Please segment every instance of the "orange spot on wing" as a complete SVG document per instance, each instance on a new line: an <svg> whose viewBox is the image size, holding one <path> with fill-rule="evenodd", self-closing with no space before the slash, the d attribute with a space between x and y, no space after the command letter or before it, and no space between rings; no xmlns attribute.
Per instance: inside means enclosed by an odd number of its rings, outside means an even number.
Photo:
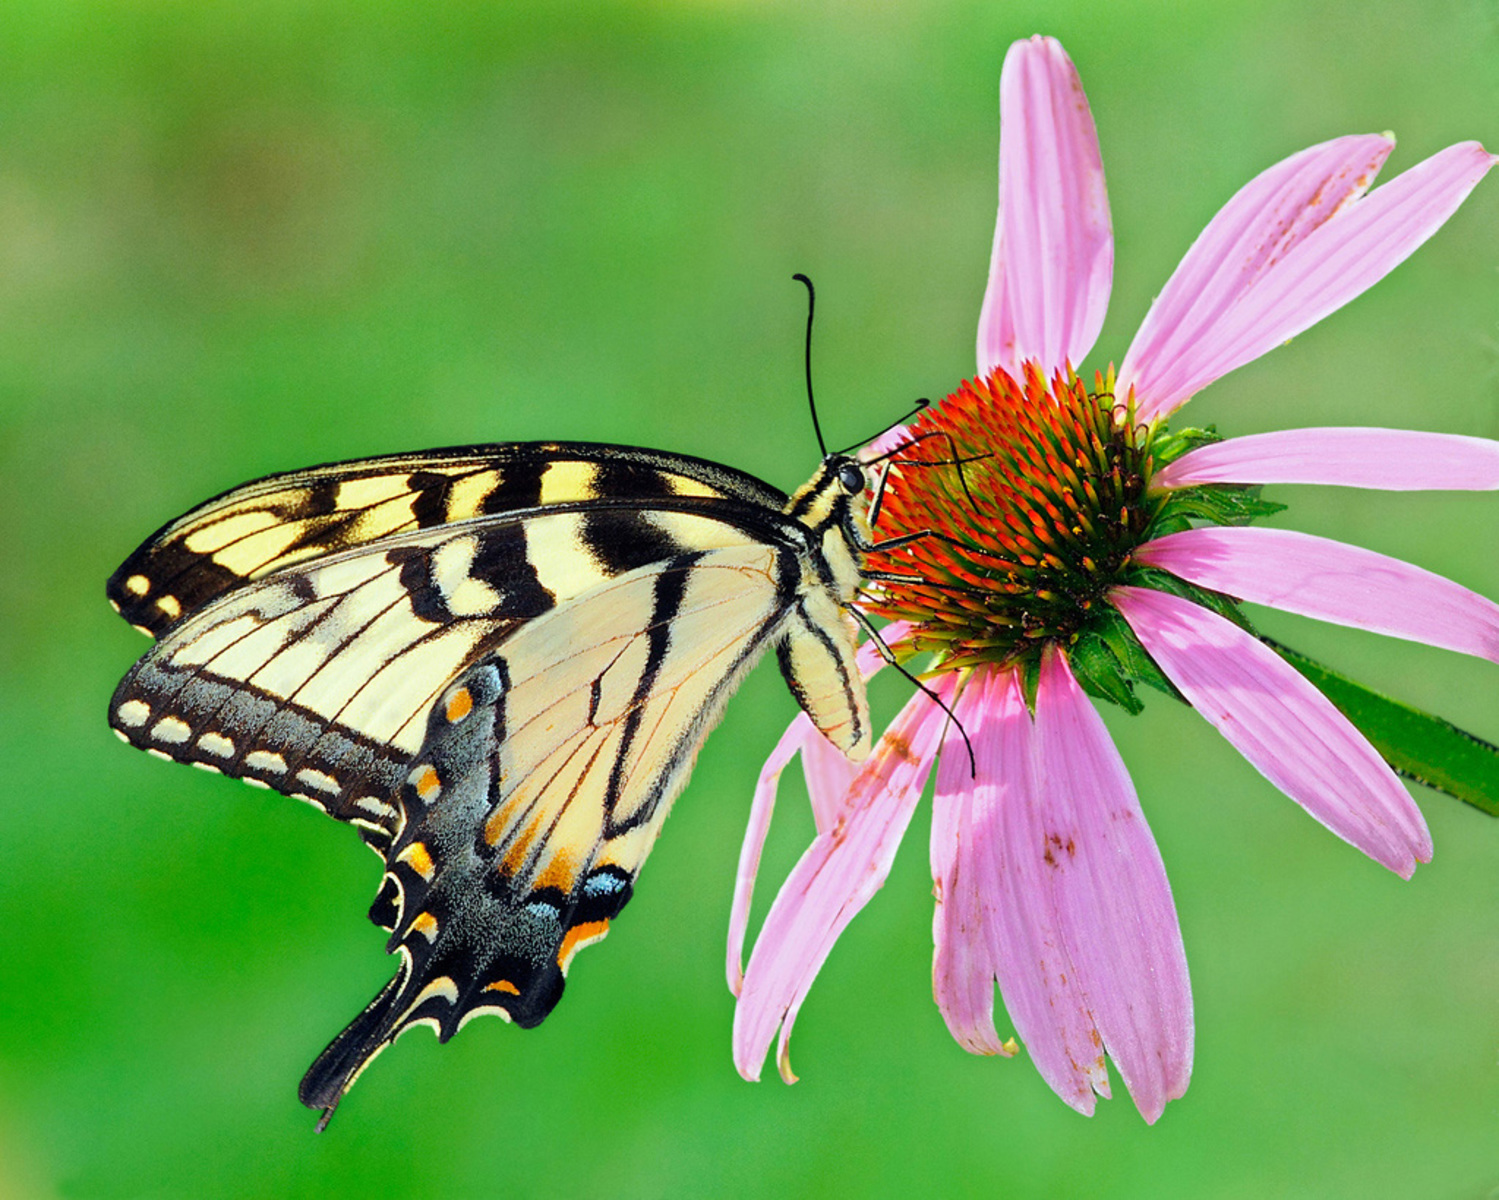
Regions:
<svg viewBox="0 0 1499 1200"><path fill-rule="evenodd" d="M484 990L504 993L519 996L520 990L515 984L508 980L499 980L486 985Z"/></svg>
<svg viewBox="0 0 1499 1200"><path fill-rule="evenodd" d="M460 687L448 701L445 716L450 723L455 723L461 720L471 712L473 707L472 697L468 689Z"/></svg>
<svg viewBox="0 0 1499 1200"><path fill-rule="evenodd" d="M411 929L424 935L430 940L436 937L438 929L438 921L428 912L422 912L411 922Z"/></svg>
<svg viewBox="0 0 1499 1200"><path fill-rule="evenodd" d="M572 856L564 848L553 852L552 858L535 880L533 887L537 889L554 888L566 894L572 891L576 876L576 865Z"/></svg>
<svg viewBox="0 0 1499 1200"><path fill-rule="evenodd" d="M440 779L434 768L429 765L419 775L414 785L418 796L424 801L431 799L440 789Z"/></svg>
<svg viewBox="0 0 1499 1200"><path fill-rule="evenodd" d="M434 862L423 842L414 842L398 854L397 861L406 863L419 875L429 880L434 870Z"/></svg>
<svg viewBox="0 0 1499 1200"><path fill-rule="evenodd" d="M503 875L512 876L518 875L524 868L532 849L543 834L547 824L539 814L532 818L525 827L517 831L499 863L499 870ZM492 845L497 843L504 827L495 830L493 818L486 830L486 836Z"/></svg>
<svg viewBox="0 0 1499 1200"><path fill-rule="evenodd" d="M572 958L578 950L603 938L607 933L610 922L606 920L577 924L567 931L561 943L557 956L558 964L565 974Z"/></svg>

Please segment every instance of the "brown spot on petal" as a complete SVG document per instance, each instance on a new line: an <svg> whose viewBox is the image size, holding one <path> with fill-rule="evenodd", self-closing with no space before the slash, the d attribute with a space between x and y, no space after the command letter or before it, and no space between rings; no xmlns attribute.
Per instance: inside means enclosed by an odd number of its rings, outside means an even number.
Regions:
<svg viewBox="0 0 1499 1200"><path fill-rule="evenodd" d="M902 735L895 733L887 733L883 739L883 746L886 753L908 764L915 764L917 760L912 753L909 740Z"/></svg>
<svg viewBox="0 0 1499 1200"><path fill-rule="evenodd" d="M1059 865L1057 857L1058 852L1063 853L1069 858L1075 857L1075 842L1070 836L1064 841L1059 833L1051 833L1046 835L1044 844L1043 859L1049 865L1055 867Z"/></svg>

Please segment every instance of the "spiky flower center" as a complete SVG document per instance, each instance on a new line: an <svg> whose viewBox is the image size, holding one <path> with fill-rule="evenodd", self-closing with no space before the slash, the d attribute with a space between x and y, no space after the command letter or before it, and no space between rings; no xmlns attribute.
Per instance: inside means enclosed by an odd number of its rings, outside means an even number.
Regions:
<svg viewBox="0 0 1499 1200"><path fill-rule="evenodd" d="M1091 390L1075 375L1059 373L1049 381L1029 363L1020 382L999 368L984 379L966 383L910 426L907 445L896 454L876 532L877 540L927 531L900 549L871 556L871 568L910 580L880 582L869 607L878 613L915 623L914 649L935 652L939 668L959 669L984 663L1033 663L1047 643L1072 644L1100 613L1137 547L1149 538L1166 497L1146 490L1154 471L1155 427L1137 425L1128 405L1115 401L1112 373L1097 377Z"/></svg>

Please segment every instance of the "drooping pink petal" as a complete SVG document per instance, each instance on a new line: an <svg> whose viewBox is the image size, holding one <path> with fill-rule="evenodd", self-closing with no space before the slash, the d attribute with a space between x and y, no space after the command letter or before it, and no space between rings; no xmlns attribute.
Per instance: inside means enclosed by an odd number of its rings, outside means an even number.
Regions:
<svg viewBox="0 0 1499 1200"><path fill-rule="evenodd" d="M859 769L859 764L853 763L825 738L820 735L805 742L802 749L802 765L816 831L820 833L831 827L844 807L848 790Z"/></svg>
<svg viewBox="0 0 1499 1200"><path fill-rule="evenodd" d="M954 713L974 747L974 762L954 743L939 761L934 795L930 854L935 893L933 983L934 997L953 1037L970 1053L1008 1056L1013 1051L1001 1041L994 1026L994 997L998 975L992 924L999 917L994 907L999 901L987 839L994 837L1001 762L997 754L1004 693L1003 674L986 668L975 672L954 703Z"/></svg>
<svg viewBox="0 0 1499 1200"><path fill-rule="evenodd" d="M816 826L820 833L841 809L849 785L858 769L821 735L804 712L795 717L763 766L757 783L737 869L729 923L726 972L730 992L739 995L743 978L743 943L748 924L755 880L773 811L781 773L798 751L802 752L803 767ZM860 646L855 659L866 682L886 664L873 641ZM893 622L880 632L887 645L903 638L910 628L906 622Z"/></svg>
<svg viewBox="0 0 1499 1200"><path fill-rule="evenodd" d="M1366 290L1412 253L1447 220L1496 160L1476 142L1454 144L1360 199L1392 145L1385 137L1368 136L1339 139L1313 147L1269 169L1234 197L1202 233L1151 309L1120 370L1119 389L1135 388L1142 420L1168 414L1206 385L1301 332Z"/></svg>
<svg viewBox="0 0 1499 1200"><path fill-rule="evenodd" d="M1430 860L1432 843L1423 818L1406 789L1360 732L1309 682L1261 642L1226 619L1180 597L1142 588L1120 587L1110 597L1150 653L1191 704L1263 775L1332 831L1396 873L1408 879L1417 863Z"/></svg>
<svg viewBox="0 0 1499 1200"><path fill-rule="evenodd" d="M1499 605L1442 576L1369 550L1294 531L1248 527L1207 527L1187 530L1152 541L1135 553L1137 559L1216 591L1299 614L1450 649L1499 662Z"/></svg>
<svg viewBox="0 0 1499 1200"><path fill-rule="evenodd" d="M1168 1100L1184 1095L1191 1072L1193 1027L1190 987L1179 925L1162 861L1126 770L1095 708L1082 692L1061 653L1050 652L1044 661L1037 692L1035 730L1041 808L1038 840L1031 842L1033 898L1051 906L1105 1048L1145 1120L1154 1123Z"/></svg>
<svg viewBox="0 0 1499 1200"><path fill-rule="evenodd" d="M1094 1111L1095 1094L1111 1095L1102 1044L1055 900L1053 872L1045 859L1053 796L1040 785L1034 727L1015 672L980 668L969 685L970 693L978 688L972 725L965 721L976 750L978 778L972 786L969 837L974 875L969 905L979 913L987 952L971 947L967 954L991 967L1014 1025L1039 1073L1065 1103L1088 1116ZM939 768L938 788L959 757L950 746ZM978 980L963 980L971 1000ZM943 900L958 894L957 888L943 887Z"/></svg>
<svg viewBox="0 0 1499 1200"><path fill-rule="evenodd" d="M859 772L849 790L846 807L832 828L816 837L780 889L752 951L735 1014L733 1039L735 1064L744 1078L757 1081L766 1051L780 1026L778 1064L783 1080L794 1082L789 1062L789 1038L799 1007L840 932L886 880L897 847L912 816L949 718L927 695L917 694L902 709ZM954 688L947 676L932 685L945 702Z"/></svg>
<svg viewBox="0 0 1499 1200"><path fill-rule="evenodd" d="M1213 483L1271 484L1278 483L1335 485L1385 490L1499 490L1499 441L1459 435L1363 427L1328 427L1276 431L1230 439L1193 449L1157 473L1151 486L1174 488Z"/></svg>
<svg viewBox="0 0 1499 1200"><path fill-rule="evenodd" d="M1038 360L1046 377L1069 363L1080 364L1096 340L1104 318L1112 282L1113 245L1108 202L1096 130L1077 71L1057 40L1038 36L1011 45L1002 70L999 205L989 278L981 311L977 343L978 374L982 377L998 365L1019 380L1022 359Z"/></svg>
<svg viewBox="0 0 1499 1200"><path fill-rule="evenodd" d="M737 869L729 922L726 973L730 992L737 996L741 992L743 980L743 947L758 869L774 808L780 776L793 757L814 740L823 740L805 713L798 713L766 760L758 778Z"/></svg>

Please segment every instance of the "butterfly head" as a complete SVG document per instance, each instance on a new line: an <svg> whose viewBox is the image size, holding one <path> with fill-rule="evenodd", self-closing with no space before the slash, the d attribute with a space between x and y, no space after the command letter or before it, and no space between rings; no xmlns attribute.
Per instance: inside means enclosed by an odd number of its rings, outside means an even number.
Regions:
<svg viewBox="0 0 1499 1200"><path fill-rule="evenodd" d="M862 511L866 507L865 496L868 486L866 471L857 459L845 454L835 453L826 456L816 474L792 495L785 513L812 527L841 523L845 514L852 510Z"/></svg>
<svg viewBox="0 0 1499 1200"><path fill-rule="evenodd" d="M856 459L844 454L828 454L816 474L790 498L785 513L807 529L810 543L820 552L817 559L823 566L815 573L826 582L831 582L837 595L845 602L850 601L862 577L862 551L870 544L868 480L865 469Z"/></svg>
<svg viewBox="0 0 1499 1200"><path fill-rule="evenodd" d="M835 474L841 488L848 495L855 496L866 490L867 480L863 467L853 458L842 455L830 455L825 463L825 470Z"/></svg>

